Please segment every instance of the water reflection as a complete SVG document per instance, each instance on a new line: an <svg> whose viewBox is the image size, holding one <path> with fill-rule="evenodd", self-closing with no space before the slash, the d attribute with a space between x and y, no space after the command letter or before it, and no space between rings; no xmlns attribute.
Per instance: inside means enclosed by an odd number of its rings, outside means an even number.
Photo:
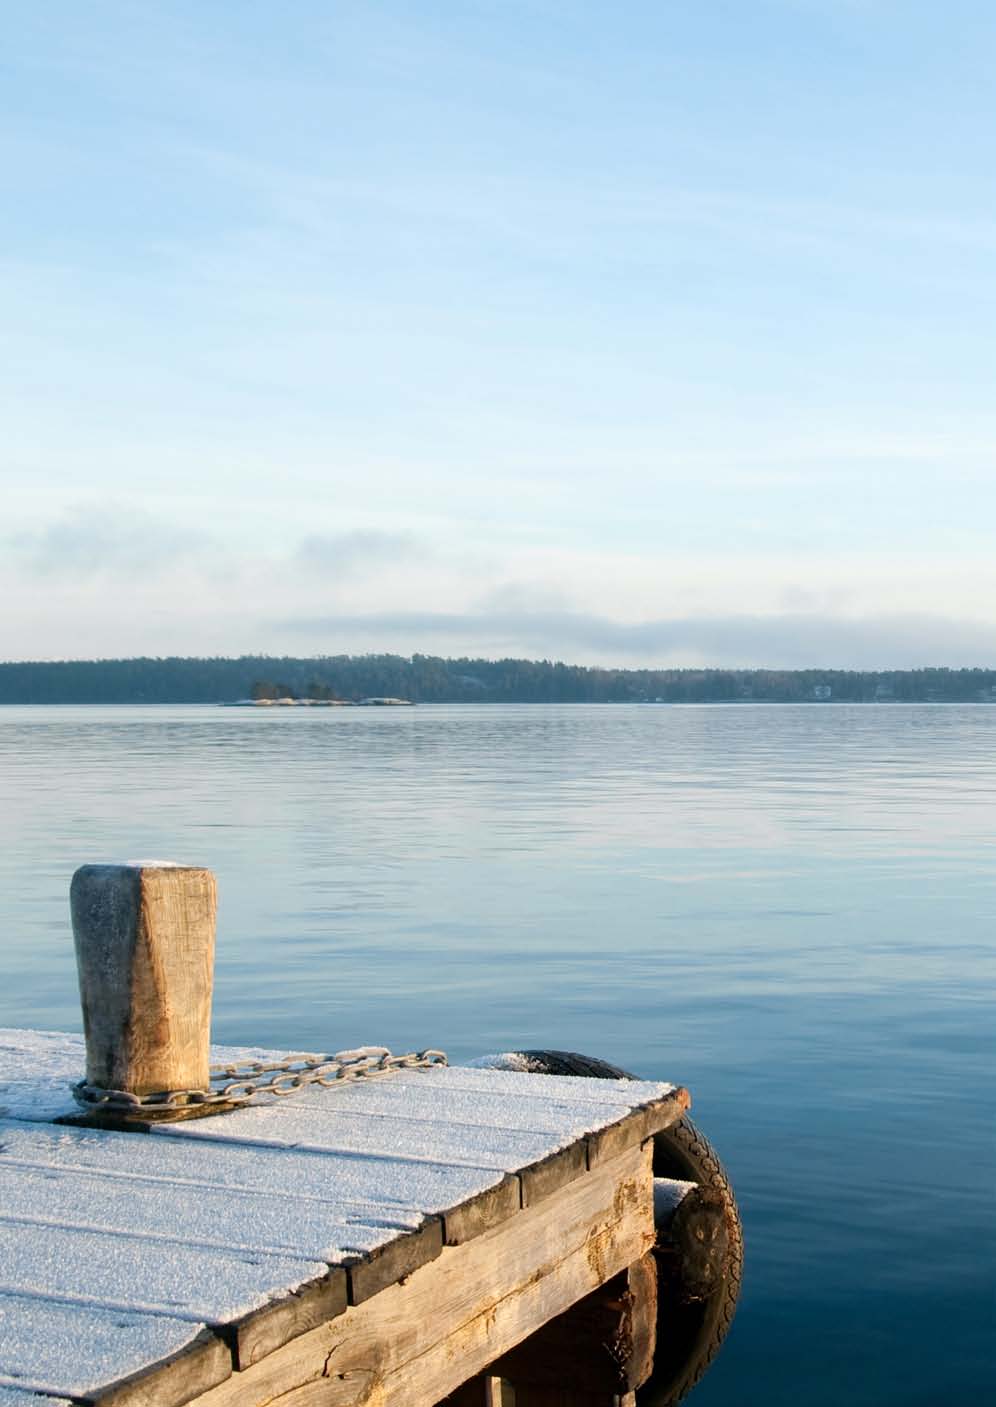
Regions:
<svg viewBox="0 0 996 1407"><path fill-rule="evenodd" d="M548 1045L580 1049L692 1086L698 1118L723 1151L743 1201L750 1253L743 1311L728 1347L694 1399L705 1407L793 1404L944 1404L977 1399L992 1385L993 1116L993 811L996 707L469 707L404 710L260 712L206 709L0 709L0 1023L80 1027L67 910L68 877L80 861L144 853L208 863L218 872L221 895L216 1020L218 1038L320 1048L380 1040L399 1047L441 1043L455 1059L495 1048Z"/></svg>

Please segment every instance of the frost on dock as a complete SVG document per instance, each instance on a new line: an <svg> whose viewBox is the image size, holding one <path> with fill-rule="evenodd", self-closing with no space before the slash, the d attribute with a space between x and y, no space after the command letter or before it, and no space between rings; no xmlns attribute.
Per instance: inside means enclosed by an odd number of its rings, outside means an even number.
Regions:
<svg viewBox="0 0 996 1407"><path fill-rule="evenodd" d="M72 880L71 905L86 1037L0 1030L0 1387L13 1407L38 1407L32 1394L108 1407L266 1407L278 1401L318 1400L312 1388L335 1355L335 1400L342 1407L365 1407L375 1387L378 1407L431 1407L592 1293L603 1293L607 1343L633 1328L633 1354L592 1360L610 1400L628 1395L648 1374L656 1281L645 1263L654 1240L651 1138L683 1114L687 1092L656 1082L555 1077L508 1068L451 1068L439 1052L399 1058L371 1050L278 1065L292 1096L261 1095L258 1071L215 1088L210 1067L288 1061L288 1052L209 1048L216 884L209 870L163 862L81 866Z"/></svg>
<svg viewBox="0 0 996 1407"><path fill-rule="evenodd" d="M207 1332L238 1324L307 1287L326 1284L334 1269L356 1282L342 1288L343 1304L375 1292L442 1248L519 1207L533 1172L626 1121L642 1106L668 1114L672 1085L562 1078L497 1070L439 1066L326 1089L312 1087L294 1097L209 1119L159 1126L144 1135L54 1123L75 1108L67 1090L86 1060L81 1036L0 1029L0 1375L0 1388L61 1396L84 1396L173 1357ZM273 1052L218 1047L211 1053L218 1063L270 1057ZM9 1407L37 1407L37 1396L23 1404L17 1391Z"/></svg>

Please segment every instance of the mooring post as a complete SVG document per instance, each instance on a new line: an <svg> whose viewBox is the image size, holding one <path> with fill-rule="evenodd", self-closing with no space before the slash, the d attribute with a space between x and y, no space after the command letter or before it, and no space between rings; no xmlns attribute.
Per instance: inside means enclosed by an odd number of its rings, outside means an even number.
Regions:
<svg viewBox="0 0 996 1407"><path fill-rule="evenodd" d="M180 1090L203 1090L209 1087L209 1049L216 913L216 882L208 869L153 861L122 864L87 864L78 869L71 880L70 898L86 1043L86 1078L89 1085L141 1095Z"/></svg>

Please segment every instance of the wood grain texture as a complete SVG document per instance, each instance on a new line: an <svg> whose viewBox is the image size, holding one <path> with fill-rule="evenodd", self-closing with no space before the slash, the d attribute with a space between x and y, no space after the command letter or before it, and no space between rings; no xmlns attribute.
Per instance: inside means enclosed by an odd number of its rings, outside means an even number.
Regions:
<svg viewBox="0 0 996 1407"><path fill-rule="evenodd" d="M148 1369L109 1385L78 1400L96 1407L182 1407L232 1376L233 1368L231 1352L227 1344L209 1330L205 1330L176 1354Z"/></svg>
<svg viewBox="0 0 996 1407"><path fill-rule="evenodd" d="M236 1369L243 1370L294 1338L336 1317L345 1311L348 1302L347 1273L342 1267L332 1267L327 1275L304 1286L290 1295L260 1308L236 1323L219 1330L230 1344Z"/></svg>
<svg viewBox="0 0 996 1407"><path fill-rule="evenodd" d="M595 1170L575 1178L558 1191L465 1244L444 1248L437 1258L327 1324L300 1336L195 1400L202 1407L338 1407L432 1407L549 1321L646 1254L654 1242L650 1149L636 1146Z"/></svg>
<svg viewBox="0 0 996 1407"><path fill-rule="evenodd" d="M640 1107L646 1112L647 1119L646 1130L648 1136L673 1126L691 1106L692 1101L689 1090L679 1085L667 1094L649 1101Z"/></svg>
<svg viewBox="0 0 996 1407"><path fill-rule="evenodd" d="M521 1183L518 1175L508 1175L496 1186L462 1203L443 1214L444 1234L444 1244L449 1246L458 1245L470 1240L497 1225L519 1211L522 1203Z"/></svg>
<svg viewBox="0 0 996 1407"><path fill-rule="evenodd" d="M7 1271L14 1267L7 1241L18 1251L18 1284L37 1286L52 1278L52 1294L87 1294L88 1315L103 1328L128 1306L136 1307L137 1323L114 1322L99 1343L84 1330L74 1354L51 1356L53 1334L25 1332L35 1311L23 1307L6 1322L0 1354L22 1373L37 1368L39 1391L129 1393L133 1402L173 1407L191 1391L204 1395L190 1364L177 1369L170 1358L206 1324L223 1339L243 1390L272 1359L277 1370L290 1349L374 1305L379 1315L396 1295L404 1309L365 1348L363 1340L332 1344L333 1359L292 1382L291 1397L363 1401L363 1382L377 1382L406 1402L401 1386L424 1356L433 1392L444 1397L561 1306L586 1295L609 1273L624 1210L608 1197L580 1242L565 1241L564 1212L602 1183L591 1178L636 1149L636 1141L680 1112L675 1090L663 1084L559 1079L487 1070L404 1072L384 1083L307 1092L296 1102L158 1129L139 1139L44 1123L65 1107L48 1089L63 1088L84 1069L85 1042L28 1032L4 1050L14 1115L0 1126L0 1231ZM104 876L103 919L121 920L135 942L158 922L152 898L143 907L142 868L120 866L110 896ZM419 1315L439 1330L407 1359L395 1350ZM184 1334L163 1330L181 1305L193 1316ZM454 1274L479 1307L449 1300ZM79 927L95 916L77 892ZM487 1258L465 1260L464 1250L490 1246ZM342 1287L353 1282L353 1306L344 1313ZM432 1296L410 1295L431 1274ZM518 1238L535 1225L541 1228L523 1249Z"/></svg>
<svg viewBox="0 0 996 1407"><path fill-rule="evenodd" d="M593 1168L603 1161L616 1157L622 1151L634 1143L641 1142L676 1123L690 1106L691 1098L686 1088L678 1087L661 1098L639 1107L619 1120L587 1136L588 1152L588 1166Z"/></svg>
<svg viewBox="0 0 996 1407"><path fill-rule="evenodd" d="M85 865L74 874L70 894L87 1052L86 1072L89 1083L139 1094L208 1086L210 1022L215 937L216 887L213 874L204 868Z"/></svg>
<svg viewBox="0 0 996 1407"><path fill-rule="evenodd" d="M418 1230L400 1235L347 1267L349 1305L359 1305L384 1289L404 1278L439 1255L443 1247L442 1222L437 1218L430 1218Z"/></svg>
<svg viewBox="0 0 996 1407"><path fill-rule="evenodd" d="M586 1171L588 1166L586 1141L582 1139L522 1169L519 1175L521 1182L523 1207L528 1207L551 1195Z"/></svg>

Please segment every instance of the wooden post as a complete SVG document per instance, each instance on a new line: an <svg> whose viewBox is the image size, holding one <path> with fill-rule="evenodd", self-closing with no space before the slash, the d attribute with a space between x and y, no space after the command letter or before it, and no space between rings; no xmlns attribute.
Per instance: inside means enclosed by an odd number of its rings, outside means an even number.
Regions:
<svg viewBox="0 0 996 1407"><path fill-rule="evenodd" d="M216 883L210 870L158 862L125 864L89 864L78 869L72 879L70 897L86 1043L86 1079L89 1084L143 1095L165 1091L208 1088L210 1023L216 911Z"/></svg>
<svg viewBox="0 0 996 1407"><path fill-rule="evenodd" d="M500 1379L489 1374L484 1374L471 1380L446 1398L438 1407L503 1407L502 1383Z"/></svg>

